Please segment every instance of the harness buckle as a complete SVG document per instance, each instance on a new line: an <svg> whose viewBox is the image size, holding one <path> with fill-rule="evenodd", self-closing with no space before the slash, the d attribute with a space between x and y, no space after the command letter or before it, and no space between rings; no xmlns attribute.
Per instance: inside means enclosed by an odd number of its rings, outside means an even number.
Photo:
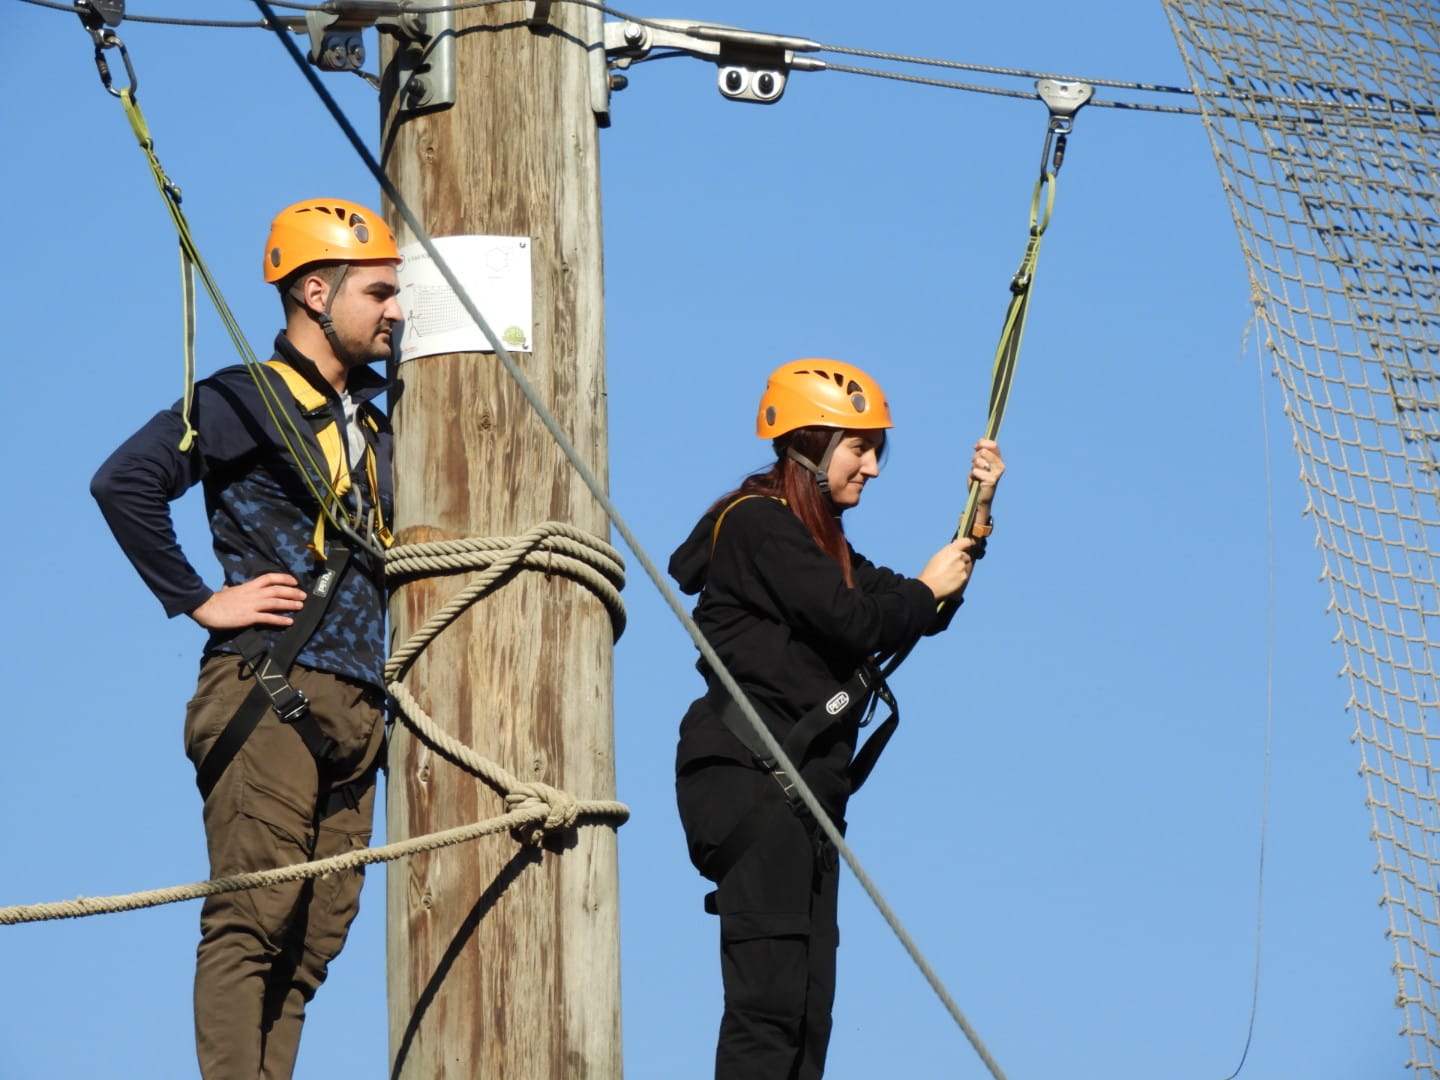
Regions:
<svg viewBox="0 0 1440 1080"><path fill-rule="evenodd" d="M784 770L777 768L771 768L771 775L775 778L787 800L792 800L795 792L795 786L793 781Z"/></svg>
<svg viewBox="0 0 1440 1080"><path fill-rule="evenodd" d="M278 696L272 699L272 706L281 722L287 724L293 724L304 718L309 713L310 703L303 691L289 687L291 696L282 702Z"/></svg>

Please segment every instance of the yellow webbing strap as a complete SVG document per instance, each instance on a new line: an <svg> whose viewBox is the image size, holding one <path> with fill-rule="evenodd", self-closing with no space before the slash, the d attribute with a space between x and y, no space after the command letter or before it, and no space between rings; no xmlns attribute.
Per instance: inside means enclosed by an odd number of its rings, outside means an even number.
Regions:
<svg viewBox="0 0 1440 1080"><path fill-rule="evenodd" d="M712 557L721 526L725 518L732 509L740 503L755 498L771 498L783 505L788 505L785 499L775 496L757 494L742 495L731 502L723 509L718 517L712 530L711 552Z"/></svg>
<svg viewBox="0 0 1440 1080"><path fill-rule="evenodd" d="M1040 175L1035 184L1030 205L1028 241L1020 265L1010 283L1011 293L993 363L989 408L984 437L991 440L998 437L1014 375L1024 331L1031 288L1038 260L1041 240L1048 226L1054 206L1056 178L1061 164L1073 109L1067 115L1060 113L1051 104L1051 114L1042 157ZM965 506L953 539L969 536L982 539L992 532L988 502L981 504L979 497L983 484L972 479L969 483ZM881 667L882 675L888 678L909 654L917 642L911 641L894 651ZM937 611L943 611L953 600L938 601Z"/></svg>
<svg viewBox="0 0 1440 1080"><path fill-rule="evenodd" d="M317 429L315 433L325 459L327 481L336 496L343 496L351 488L351 478L341 431L338 424L333 420ZM276 360L269 360L264 365L279 374L304 414L311 413L327 405L327 397L290 365Z"/></svg>
<svg viewBox="0 0 1440 1080"><path fill-rule="evenodd" d="M181 259L183 326L182 331L184 360L181 414L185 429L179 444L181 452L189 452L197 434L190 422L195 380L195 294L193 261L182 244L180 251Z"/></svg>
<svg viewBox="0 0 1440 1080"><path fill-rule="evenodd" d="M133 86L116 92L139 144L146 156L158 188L172 211L180 237L183 319L184 381L182 399L182 417L185 427L179 448L188 453L196 434L190 423L190 411L193 397L194 367L195 307L194 273L198 256L188 235L188 226L179 210L179 189L167 176L155 153L148 126L135 99Z"/></svg>
<svg viewBox="0 0 1440 1080"><path fill-rule="evenodd" d="M322 507L323 511L317 520L312 548L318 557L325 558L325 519L345 514L341 499L351 490L352 482L345 436L337 422L333 419L314 431L326 464L325 489L335 498L331 505ZM264 365L281 376L303 414L310 414L328 405L326 396L290 365L278 360L270 360ZM385 526L379 500L378 468L374 451L367 441L365 452L365 464L373 508L376 539L387 549L393 542L393 537ZM360 413L363 422L375 433L379 430L373 418L362 409Z"/></svg>

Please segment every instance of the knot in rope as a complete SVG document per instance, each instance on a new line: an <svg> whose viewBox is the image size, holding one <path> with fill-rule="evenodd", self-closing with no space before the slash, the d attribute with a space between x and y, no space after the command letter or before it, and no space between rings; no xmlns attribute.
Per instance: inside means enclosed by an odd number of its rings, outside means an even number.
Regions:
<svg viewBox="0 0 1440 1080"><path fill-rule="evenodd" d="M546 784L532 781L520 783L505 796L507 812L524 812L543 805L548 811L544 821L529 834L529 843L539 843L545 832L573 827L579 817L579 802L569 793Z"/></svg>
<svg viewBox="0 0 1440 1080"><path fill-rule="evenodd" d="M628 818L628 807L610 800L581 800L567 792L536 780L525 781L460 741L431 717L403 680L419 654L465 609L508 581L513 571L528 570L567 577L586 587L607 609L617 638L624 627L625 613L619 591L624 585L624 562L618 551L600 539L564 522L546 521L515 537L484 537L395 545L386 553L386 575L391 584L429 575L479 571L479 575L456 593L392 653L385 666L386 682L399 722L438 753L503 794L507 818L516 820L512 829L528 843L539 844L547 832L574 827L583 814L618 825Z"/></svg>

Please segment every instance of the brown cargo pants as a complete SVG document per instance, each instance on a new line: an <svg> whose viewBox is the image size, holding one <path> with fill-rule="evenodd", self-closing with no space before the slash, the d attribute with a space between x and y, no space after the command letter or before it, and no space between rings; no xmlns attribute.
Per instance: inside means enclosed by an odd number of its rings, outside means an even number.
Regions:
<svg viewBox="0 0 1440 1080"><path fill-rule="evenodd" d="M198 1059L204 1080L288 1080L293 1072L306 1006L326 976L328 963L339 953L359 906L363 868L302 882L211 897L203 904L194 989L194 1015ZM220 778L203 808L211 877L301 863L368 846L371 834L376 761L383 742L383 699L378 691L329 674L296 666L289 681L310 700L311 715L336 746L319 764L296 732L267 708L262 720ZM254 685L237 656L219 655L203 660L196 693L187 707L185 750L196 767ZM329 798L329 793L350 784L351 801Z"/></svg>

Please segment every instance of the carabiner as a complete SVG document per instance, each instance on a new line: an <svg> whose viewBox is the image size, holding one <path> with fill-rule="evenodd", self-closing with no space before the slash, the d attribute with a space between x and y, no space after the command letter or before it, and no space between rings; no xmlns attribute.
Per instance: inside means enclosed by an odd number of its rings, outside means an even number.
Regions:
<svg viewBox="0 0 1440 1080"><path fill-rule="evenodd" d="M95 43L95 63L104 87L112 96L121 97L123 92L112 85L112 76L104 54L105 50L117 47L123 60L129 83L127 89L133 99L138 87L138 81L126 48L120 38L111 29L95 30L91 29L90 33Z"/></svg>

